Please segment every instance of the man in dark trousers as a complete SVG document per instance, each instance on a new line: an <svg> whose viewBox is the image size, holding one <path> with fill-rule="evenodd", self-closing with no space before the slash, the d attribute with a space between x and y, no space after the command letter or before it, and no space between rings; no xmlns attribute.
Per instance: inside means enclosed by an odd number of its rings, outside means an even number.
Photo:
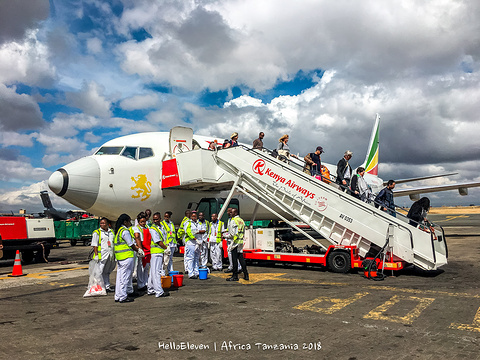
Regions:
<svg viewBox="0 0 480 360"><path fill-rule="evenodd" d="M239 261L243 270L245 280L249 280L249 276L246 265L243 255L243 242L245 230L245 226L244 222L238 215L238 209L233 208L229 214L231 218L229 222L228 228L228 232L225 233L225 238L229 238L232 239L232 243L229 246L229 250L231 250L232 256L233 268L233 272L232 277L225 279L228 281L238 281L238 261Z"/></svg>
<svg viewBox="0 0 480 360"><path fill-rule="evenodd" d="M395 206L394 201L393 190L395 186L395 180L389 180L386 187L379 192L374 201L376 207L384 211L388 211L389 214L396 217Z"/></svg>
<svg viewBox="0 0 480 360"><path fill-rule="evenodd" d="M353 157L353 151L348 150L344 153L344 157L337 162L337 172L336 183L341 186L342 192L350 186L350 180L352 177L352 169L349 164L349 160Z"/></svg>

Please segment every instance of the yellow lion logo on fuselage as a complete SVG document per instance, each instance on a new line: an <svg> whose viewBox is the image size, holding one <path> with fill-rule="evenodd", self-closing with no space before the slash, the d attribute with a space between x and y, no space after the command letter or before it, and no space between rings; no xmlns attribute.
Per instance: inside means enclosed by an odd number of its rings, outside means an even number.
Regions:
<svg viewBox="0 0 480 360"><path fill-rule="evenodd" d="M135 177L131 177L131 179L135 184L135 186L131 187L131 190L136 190L136 194L131 196L133 198L142 198L141 201L143 201L149 198L150 196L152 183L151 182L147 180L147 178L145 174L139 174L137 178L135 180Z"/></svg>

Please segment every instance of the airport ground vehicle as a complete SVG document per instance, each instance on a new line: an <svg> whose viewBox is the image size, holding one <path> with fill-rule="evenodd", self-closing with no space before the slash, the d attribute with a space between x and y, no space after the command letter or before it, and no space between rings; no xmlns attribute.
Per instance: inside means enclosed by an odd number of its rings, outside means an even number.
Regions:
<svg viewBox="0 0 480 360"><path fill-rule="evenodd" d="M3 251L3 259L14 258L16 250L20 250L22 254L22 259L25 263L29 263L35 258L39 261L43 261L48 260L50 249L55 245L56 241L54 229L54 223L52 219L42 218L30 218L22 216L0 216L0 234L2 238L4 248Z"/></svg>
<svg viewBox="0 0 480 360"><path fill-rule="evenodd" d="M316 248L303 248L298 253L279 251L271 241L263 241L259 230L250 229L247 233L244 249L244 258L255 261L270 261L295 262L326 265L334 272L345 272L352 268L358 268L373 264L379 268L397 270L402 268L407 264L413 264L424 270L434 270L447 263L448 251L443 230L440 226L428 232L420 228L409 225L407 219L399 214L395 217L342 191L332 184L325 183L302 172L302 169L281 161L265 151L240 146L217 151L199 149L177 154L175 158L164 161L162 178L170 180L162 182L162 188L204 191L213 190L231 190L224 202L228 204L234 193L241 193L289 224L316 244ZM292 218L305 223L325 240L320 242L291 222ZM219 213L220 218L226 210L223 206ZM255 210L251 220L255 220ZM164 162L171 162L166 167ZM287 218L281 214L288 214Z"/></svg>
<svg viewBox="0 0 480 360"><path fill-rule="evenodd" d="M79 242L82 242L84 246L89 246L91 242L92 234L94 230L99 228L99 219L95 218L86 218L88 219L74 220L60 220L54 222L55 228L55 236L57 240L69 240L71 245L74 246Z"/></svg>
<svg viewBox="0 0 480 360"><path fill-rule="evenodd" d="M393 262L385 261L381 258L374 259L376 254L372 253L363 258L359 256L357 246L330 245L326 249L314 244L309 245L307 240L296 240L296 236L291 227L284 222L259 220L260 221L245 221L246 227L244 246L244 257L247 261L256 262L301 263L308 265L324 266L334 272L344 273L356 268L361 268L366 264L374 263L373 269L398 270L404 268L404 262L400 261ZM198 204L196 210L204 213L207 218L213 213L219 213L225 202L226 198L203 198ZM223 257L225 263L228 257L226 240L223 242ZM231 199L235 201L228 206L241 209L237 199ZM222 221L227 222L226 212L224 213ZM298 223L293 222L297 227ZM300 242L301 246L296 244Z"/></svg>

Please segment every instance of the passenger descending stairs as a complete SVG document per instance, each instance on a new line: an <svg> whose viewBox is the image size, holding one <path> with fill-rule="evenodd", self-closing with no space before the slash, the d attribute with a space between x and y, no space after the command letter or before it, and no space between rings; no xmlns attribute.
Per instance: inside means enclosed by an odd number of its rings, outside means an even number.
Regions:
<svg viewBox="0 0 480 360"><path fill-rule="evenodd" d="M404 218L397 218L343 192L333 185L318 180L260 150L247 149L241 146L217 151L196 150L180 154L176 157L181 185L198 184L233 184L237 189L261 204L272 209L279 209L297 219L304 222L333 244L358 246L360 256L365 256L373 245L381 249L389 238L386 251L392 261L403 261L414 264L425 270L433 270L447 263L447 249L443 233L437 230L432 234L409 225Z"/></svg>

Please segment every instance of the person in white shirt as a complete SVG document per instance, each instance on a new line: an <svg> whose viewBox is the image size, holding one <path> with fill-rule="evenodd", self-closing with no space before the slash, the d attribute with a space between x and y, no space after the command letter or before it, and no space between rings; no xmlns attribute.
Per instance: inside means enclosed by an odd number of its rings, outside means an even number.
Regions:
<svg viewBox="0 0 480 360"><path fill-rule="evenodd" d="M129 228L131 225L131 220L130 216L126 214L121 214L117 221L115 228L116 234L114 238L114 251L118 266L117 271L115 291L115 302L125 303L126 302L133 302L132 298L128 297L127 290L131 281L134 264L134 257L138 255L144 257L144 253L142 249L138 247L132 239Z"/></svg>
<svg viewBox="0 0 480 360"><path fill-rule="evenodd" d="M232 254L230 250L227 250L228 253L229 264L228 268L223 272L228 273L233 272L233 263ZM232 220L230 215L233 208L229 208L228 207L227 212L229 219L227 223L227 228L231 228L230 223ZM227 244L227 249L231 246L230 245L233 241L233 239L231 238L226 238ZM242 268L240 262L237 262L238 270L238 271L242 271Z"/></svg>
<svg viewBox="0 0 480 360"><path fill-rule="evenodd" d="M134 239L138 247L143 249L145 255L141 259L137 257L137 262L136 266L137 274L137 291L147 291L147 286L150 267L150 252L151 238L149 230L146 226L146 215L143 211L137 215L137 223L139 224L133 227L133 233Z"/></svg>
<svg viewBox="0 0 480 360"><path fill-rule="evenodd" d="M222 234L225 230L224 225L222 221L218 220L218 216L215 212L211 217L210 230L208 236L209 245L210 249L210 253L212 264L212 271L222 271Z"/></svg>
<svg viewBox="0 0 480 360"><path fill-rule="evenodd" d="M198 215L198 222L201 226L201 229L206 231L201 235L201 237L202 243L200 251L200 266L203 267L207 267L208 259L208 239L210 227L210 222L205 219L204 214L203 212L199 212Z"/></svg>
<svg viewBox="0 0 480 360"><path fill-rule="evenodd" d="M201 248L203 241L202 236L206 231L205 226L197 222L197 216L196 212L192 212L191 219L185 223L184 227L185 233L185 254L186 254L185 258L187 270L189 278L197 279L199 274L199 268L200 254Z"/></svg>
<svg viewBox="0 0 480 360"><path fill-rule="evenodd" d="M177 244L175 227L174 223L170 220L172 215L172 211L167 211L164 215L164 220L160 224L165 231L166 237L165 243L169 249L169 254L164 254L164 261L167 275L172 271L174 271L173 266L173 257L175 252L177 248Z"/></svg>
<svg viewBox="0 0 480 360"><path fill-rule="evenodd" d="M164 250L168 247L165 243L167 238L167 234L161 224L161 214L157 211L153 216L153 223L149 229L151 236L151 246L150 250L151 254L151 260L150 275L148 279L148 295L154 295L157 297L166 297L170 295L169 293L164 291L161 284L161 278L164 274L163 267Z"/></svg>
<svg viewBox="0 0 480 360"><path fill-rule="evenodd" d="M108 219L104 217L100 219L100 228L93 231L91 246L93 247L94 253L93 259L98 261L105 287L105 288L108 293L113 291L110 286L110 274L115 268L116 264L113 249L114 232L110 228Z"/></svg>
<svg viewBox="0 0 480 360"><path fill-rule="evenodd" d="M241 262L242 267L244 275L244 280L249 280L249 276L245 260L243 256L243 248L245 228L245 224L243 220L238 215L238 209L234 208L229 214L231 221L229 223L228 231L224 233L224 237L227 239L231 238L233 240L229 246L229 250L231 250L234 267L232 277L225 280L230 281L239 281L238 275L239 269L238 271L237 262Z"/></svg>

